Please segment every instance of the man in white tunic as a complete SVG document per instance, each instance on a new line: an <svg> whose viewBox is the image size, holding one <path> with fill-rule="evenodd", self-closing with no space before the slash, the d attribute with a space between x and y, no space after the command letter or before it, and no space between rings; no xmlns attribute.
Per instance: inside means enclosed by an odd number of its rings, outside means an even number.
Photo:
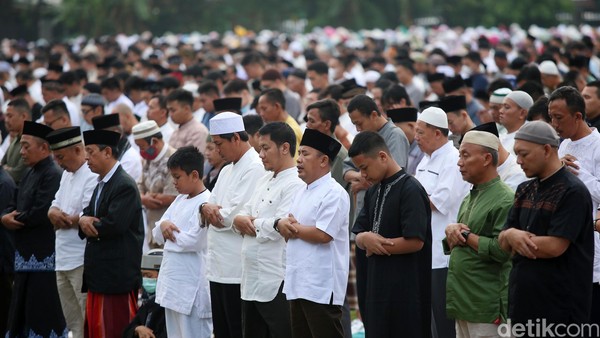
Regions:
<svg viewBox="0 0 600 338"><path fill-rule="evenodd" d="M331 338L344 337L342 325L342 307L346 293L349 269L349 195L331 176L331 165L342 145L329 136L311 129L306 129L301 142L297 161L298 175L307 184L295 196L289 216L276 222L275 227L288 241L286 256L286 271L283 291L290 302L292 329L292 337L326 337Z"/></svg>
<svg viewBox="0 0 600 338"><path fill-rule="evenodd" d="M423 185L429 197L432 211L431 225L432 231L432 326L433 336L438 338L455 337L455 331L454 322L446 316L446 280L448 269L449 256L444 255L442 241L445 236L445 229L448 224L456 222L459 207L462 200L469 190L469 184L464 181L457 166L459 155L458 151L448 139L448 122L446 114L441 108L431 107L424 110L418 118L415 137L418 144L425 155L417 167L415 178Z"/></svg>
<svg viewBox="0 0 600 338"><path fill-rule="evenodd" d="M164 244L163 258L156 288L156 302L165 308L166 329L169 336L174 337L187 337L210 338L212 333L211 307L208 282L206 278L206 261L207 229L201 225L197 211L200 205L209 199L210 193L205 187L202 179L203 175L204 157L196 148L190 146L181 148L170 157L167 164L176 188L180 194L176 198L157 223L152 232L154 237L158 244Z"/></svg>
<svg viewBox="0 0 600 338"><path fill-rule="evenodd" d="M258 154L250 145L244 128L242 116L231 112L222 112L210 120L210 133L220 155L227 161L232 163L224 167L221 171L217 182L207 203L203 203L200 208L203 223L209 225L208 232L208 252L207 275L210 284L214 331L215 337L242 337L240 288L241 278L241 250L243 238L232 229L233 220L252 197L255 192L256 183L265 173L264 169Z"/></svg>
<svg viewBox="0 0 600 338"><path fill-rule="evenodd" d="M257 183L253 198L234 219L235 229L243 236L242 251L242 274L241 287L242 309L242 323L244 337L269 338L286 338L291 336L289 304L282 292L285 267L285 240L274 228L275 222L288 216L292 201L296 194L304 185L298 174L294 159L296 139L293 129L284 122L274 122L264 126L258 131L259 135L260 157L267 172Z"/></svg>
<svg viewBox="0 0 600 338"><path fill-rule="evenodd" d="M512 91L504 97L499 117L500 123L506 128L507 133L501 137L501 143L504 148L508 150L511 154L516 155L514 151L515 135L518 130L525 124L529 108L534 104L533 100L529 94L523 91Z"/></svg>
<svg viewBox="0 0 600 338"><path fill-rule="evenodd" d="M48 212L48 216L56 231L55 247L56 251L56 270L57 286L62 308L68 327L72 332L74 338L83 338L86 300L86 293L81 293L83 272L84 254L86 242L78 237L78 221L80 213L88 205L97 182L97 174L91 172L86 162L80 127L70 127L53 131L46 137L57 163L64 169L59 188Z"/></svg>
<svg viewBox="0 0 600 338"><path fill-rule="evenodd" d="M585 185L589 191L592 198L592 204L594 212L593 218L596 219L596 210L600 202L600 135L594 128L590 128L586 122L585 102L581 94L574 87L562 87L557 89L550 95L548 109L552 125L563 140L558 149L558 154L563 162ZM590 323L600 324L600 237L598 232L594 231L595 250L594 257L592 309Z"/></svg>

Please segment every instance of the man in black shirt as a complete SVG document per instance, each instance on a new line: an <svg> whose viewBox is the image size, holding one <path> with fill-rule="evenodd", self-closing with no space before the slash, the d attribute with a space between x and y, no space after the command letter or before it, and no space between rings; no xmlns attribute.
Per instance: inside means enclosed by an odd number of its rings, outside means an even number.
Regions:
<svg viewBox="0 0 600 338"><path fill-rule="evenodd" d="M357 246L366 251L368 263L366 271L358 269L357 273L366 273L366 289L365 306L361 310L366 329L366 337L431 337L431 210L427 193L417 180L402 169L391 156L383 138L375 132L363 131L357 135L349 151L349 155L363 177L374 185L366 191L364 205L356 220L352 231L357 234L355 241Z"/></svg>
<svg viewBox="0 0 600 338"><path fill-rule="evenodd" d="M534 179L524 182L517 188L514 204L509 214L505 228L499 236L500 245L506 251L513 253L513 267L509 280L509 302L508 315L512 323L535 324L537 319L556 324L576 324L588 322L590 313L592 291L591 287L594 247L591 198L586 186L562 164L558 156L559 137L549 124L538 120L525 125L515 134L515 150L518 162L528 177Z"/></svg>

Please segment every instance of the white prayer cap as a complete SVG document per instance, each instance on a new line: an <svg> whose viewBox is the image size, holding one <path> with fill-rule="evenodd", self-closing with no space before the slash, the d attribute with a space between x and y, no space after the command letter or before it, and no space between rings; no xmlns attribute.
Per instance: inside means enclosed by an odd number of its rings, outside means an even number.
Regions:
<svg viewBox="0 0 600 338"><path fill-rule="evenodd" d="M142 139L153 136L161 131L157 123L153 120L149 120L137 124L132 127L132 131L134 140Z"/></svg>
<svg viewBox="0 0 600 338"><path fill-rule="evenodd" d="M364 78L366 83L374 83L380 79L381 75L379 72L372 70L368 70L370 71L365 72Z"/></svg>
<svg viewBox="0 0 600 338"><path fill-rule="evenodd" d="M468 131L465 135L462 140L462 144L468 143L482 146L487 147L493 149L497 151L500 143L499 138L491 133L482 131L477 131L471 130L473 131Z"/></svg>
<svg viewBox="0 0 600 338"><path fill-rule="evenodd" d="M514 102L520 107L528 110L534 103L532 97L527 93L523 91L513 91L504 98L509 99L510 99Z"/></svg>
<svg viewBox="0 0 600 338"><path fill-rule="evenodd" d="M548 60L542 62L539 66L540 73L550 75L560 75L557 65L553 62Z"/></svg>
<svg viewBox="0 0 600 338"><path fill-rule="evenodd" d="M210 121L210 135L218 135L229 134L231 133L245 131L243 120L242 116L238 114L231 112L222 112L213 117Z"/></svg>
<svg viewBox="0 0 600 338"><path fill-rule="evenodd" d="M437 107L429 107L423 111L420 115L417 120L425 122L431 125L439 128L448 129L448 122L446 113L441 109Z"/></svg>
<svg viewBox="0 0 600 338"><path fill-rule="evenodd" d="M505 97L512 92L512 90L508 88L499 88L492 93L489 100L490 103L501 104L502 104Z"/></svg>

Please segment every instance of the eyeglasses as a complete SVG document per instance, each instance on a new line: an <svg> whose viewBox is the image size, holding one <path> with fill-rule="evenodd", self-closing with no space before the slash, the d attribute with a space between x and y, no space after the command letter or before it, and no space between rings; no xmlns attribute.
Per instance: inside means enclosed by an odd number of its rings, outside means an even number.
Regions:
<svg viewBox="0 0 600 338"><path fill-rule="evenodd" d="M95 109L93 108L89 108L91 109L83 110L83 109L81 110L82 114L82 115L86 115Z"/></svg>
<svg viewBox="0 0 600 338"><path fill-rule="evenodd" d="M57 121L61 119L63 117L59 117L50 122L45 120L44 119L44 124L47 126L52 128L52 125Z"/></svg>

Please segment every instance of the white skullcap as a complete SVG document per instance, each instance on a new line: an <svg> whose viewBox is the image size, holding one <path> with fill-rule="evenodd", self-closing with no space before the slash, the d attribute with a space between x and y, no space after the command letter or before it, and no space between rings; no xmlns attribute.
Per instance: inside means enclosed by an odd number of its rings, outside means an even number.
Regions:
<svg viewBox="0 0 600 338"><path fill-rule="evenodd" d="M377 81L378 81L381 76L382 75L378 72L373 70L368 70L370 71L365 72L364 78L366 83L373 83Z"/></svg>
<svg viewBox="0 0 600 338"><path fill-rule="evenodd" d="M527 93L523 91L513 91L504 98L509 99L510 99L514 102L520 107L528 110L534 103L532 97Z"/></svg>
<svg viewBox="0 0 600 338"><path fill-rule="evenodd" d="M493 149L497 151L499 148L500 142L498 137L491 133L482 131L472 131L467 132L464 136L462 140L462 144L468 143L482 146L487 147Z"/></svg>
<svg viewBox="0 0 600 338"><path fill-rule="evenodd" d="M231 112L222 112L210 119L210 135L218 135L229 134L231 133L245 131L243 120L242 116L238 114Z"/></svg>
<svg viewBox="0 0 600 338"><path fill-rule="evenodd" d="M554 62L547 60L542 62L539 66L540 73L550 75L556 75L556 76L560 75L557 65Z"/></svg>
<svg viewBox="0 0 600 338"><path fill-rule="evenodd" d="M161 131L157 123L153 120L149 120L137 124L132 127L132 132L134 140L142 139L145 138L150 137L155 135Z"/></svg>
<svg viewBox="0 0 600 338"><path fill-rule="evenodd" d="M496 90L495 90L490 97L489 102L492 103L498 104L502 104L505 97L512 92L512 90L508 88L500 88Z"/></svg>
<svg viewBox="0 0 600 338"><path fill-rule="evenodd" d="M431 125L439 128L448 129L448 122L446 113L441 109L437 107L429 107L422 112L419 116L417 120L425 122Z"/></svg>

